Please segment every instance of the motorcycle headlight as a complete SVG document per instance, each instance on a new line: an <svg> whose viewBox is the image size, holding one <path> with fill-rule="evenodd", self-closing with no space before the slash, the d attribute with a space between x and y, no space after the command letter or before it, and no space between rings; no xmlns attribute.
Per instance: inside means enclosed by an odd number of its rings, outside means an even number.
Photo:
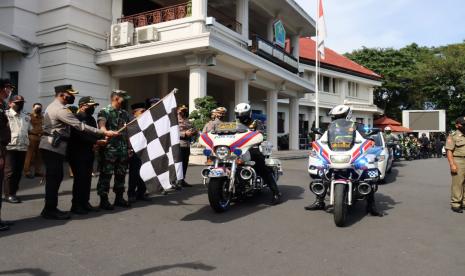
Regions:
<svg viewBox="0 0 465 276"><path fill-rule="evenodd" d="M346 163L350 162L351 156L352 155L331 155L331 157L330 158L332 163Z"/></svg>
<svg viewBox="0 0 465 276"><path fill-rule="evenodd" d="M223 159L227 157L230 153L230 151L228 147L224 146L219 146L218 148L217 146L215 153L218 158Z"/></svg>
<svg viewBox="0 0 465 276"><path fill-rule="evenodd" d="M379 161L384 161L385 159L385 155L379 155L377 159Z"/></svg>

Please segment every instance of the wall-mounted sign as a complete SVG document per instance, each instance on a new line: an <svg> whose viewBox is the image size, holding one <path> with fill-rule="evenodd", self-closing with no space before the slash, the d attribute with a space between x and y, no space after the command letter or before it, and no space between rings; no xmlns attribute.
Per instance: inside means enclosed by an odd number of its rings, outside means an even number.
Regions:
<svg viewBox="0 0 465 276"><path fill-rule="evenodd" d="M281 20L279 20L274 23L274 31L275 41L276 45L280 46L281 48L285 48L286 38L286 31L283 24Z"/></svg>

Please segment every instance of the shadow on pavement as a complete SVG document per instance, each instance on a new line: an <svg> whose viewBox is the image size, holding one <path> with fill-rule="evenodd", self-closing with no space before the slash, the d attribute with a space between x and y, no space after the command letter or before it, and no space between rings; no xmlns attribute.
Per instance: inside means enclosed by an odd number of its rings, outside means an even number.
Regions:
<svg viewBox="0 0 465 276"><path fill-rule="evenodd" d="M211 271L215 270L217 268L212 266L201 263L191 262L193 263L184 263L169 265L165 265L157 266L150 268L140 270L123 274L120 276L138 276L147 275L158 272L163 271L169 270L175 268L185 268L194 270Z"/></svg>
<svg viewBox="0 0 465 276"><path fill-rule="evenodd" d="M271 193L265 192L257 195L251 198L248 198L243 201L233 204L227 212L219 214L214 212L208 204L200 209L191 214L186 215L185 217L180 220L185 221L205 220L214 223L223 223L235 220L260 211L267 208L272 207L269 204L271 200ZM301 187L297 186L279 185L281 192L283 195L283 203L289 200L293 200L302 199L301 195L306 191Z"/></svg>
<svg viewBox="0 0 465 276"><path fill-rule="evenodd" d="M347 222L345 227L349 227L361 221L364 217L369 216L366 211L366 202L365 200L361 202L358 202L349 209L348 218ZM389 196L377 192L375 195L375 199L377 210L385 216L390 215L386 211L393 209L395 205L403 203L401 202L397 202ZM379 219L383 219L381 216Z"/></svg>
<svg viewBox="0 0 465 276"><path fill-rule="evenodd" d="M399 170L394 167L395 168L392 168L390 173L388 174L386 174L386 176L384 180L385 181L379 184L383 185L390 184L390 183L394 183L399 175Z"/></svg>
<svg viewBox="0 0 465 276"><path fill-rule="evenodd" d="M0 271L0 275L14 275L18 274L23 275L42 276L47 276L53 274L51 273L38 268L25 268L23 269L19 269L4 271Z"/></svg>

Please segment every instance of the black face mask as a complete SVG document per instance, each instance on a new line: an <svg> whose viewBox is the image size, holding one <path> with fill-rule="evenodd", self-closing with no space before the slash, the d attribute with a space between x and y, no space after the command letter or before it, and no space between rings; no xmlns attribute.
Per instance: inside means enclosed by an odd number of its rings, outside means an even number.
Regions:
<svg viewBox="0 0 465 276"><path fill-rule="evenodd" d="M93 115L95 111L95 107L94 106L90 106L86 109L85 113L86 111L86 114L91 116Z"/></svg>
<svg viewBox="0 0 465 276"><path fill-rule="evenodd" d="M463 133L461 134L464 134L465 132L465 126L460 126L459 128L458 126L458 130Z"/></svg>
<svg viewBox="0 0 465 276"><path fill-rule="evenodd" d="M37 114L41 114L42 112L42 108L38 108L33 110L35 111L34 112Z"/></svg>
<svg viewBox="0 0 465 276"><path fill-rule="evenodd" d="M15 103L13 107L12 106L13 110L14 110L19 113L20 112L22 111L24 106L24 102L18 102L20 103Z"/></svg>
<svg viewBox="0 0 465 276"><path fill-rule="evenodd" d="M66 103L69 104L73 104L75 100L75 96L73 95L69 95L65 97Z"/></svg>

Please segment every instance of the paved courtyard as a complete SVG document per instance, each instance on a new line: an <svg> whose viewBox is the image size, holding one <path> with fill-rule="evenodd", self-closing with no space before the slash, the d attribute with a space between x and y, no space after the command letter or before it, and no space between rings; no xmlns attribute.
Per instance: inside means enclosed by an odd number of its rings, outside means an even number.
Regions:
<svg viewBox="0 0 465 276"><path fill-rule="evenodd" d="M269 192L235 206L225 214L214 214L208 205L206 190L200 183L199 175L201 167L191 167L188 177L189 183L198 183L195 187L166 196L155 196L151 204L139 203L128 210L118 209L112 212L101 212L86 216L74 216L72 220L61 222L43 220L38 216L43 205L43 188L36 181L24 180L20 194L24 201L21 205L4 204L3 218L17 222L11 231L0 233L0 275L295 275L465 275L465 215L452 213L449 208L449 180L447 161L443 158L397 163L386 184L381 186L377 196L379 208L386 214L383 218L365 216L363 202L353 208L349 225L343 229L335 227L331 214L323 212L307 212L302 208L314 199L308 190L309 178L305 170L306 159L284 161L284 175L279 182L286 202L278 206L269 207ZM61 190L60 207L67 210L70 206L71 181L67 180ZM93 203L97 204L98 200L93 190Z"/></svg>

